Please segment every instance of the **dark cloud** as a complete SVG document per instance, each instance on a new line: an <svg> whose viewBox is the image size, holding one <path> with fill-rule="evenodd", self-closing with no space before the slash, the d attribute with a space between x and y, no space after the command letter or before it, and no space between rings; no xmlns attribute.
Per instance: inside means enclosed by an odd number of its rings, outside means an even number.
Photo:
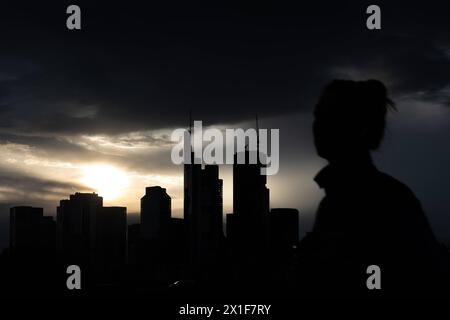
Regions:
<svg viewBox="0 0 450 320"><path fill-rule="evenodd" d="M69 194L79 190L86 190L87 188L75 182L71 183L45 179L27 175L23 173L7 171L1 168L0 169L0 186L2 186L0 193L1 199L5 198L9 201L12 201L20 203L42 203L46 199L52 199L65 198Z"/></svg>
<svg viewBox="0 0 450 320"><path fill-rule="evenodd" d="M4 87L1 102L8 107L0 121L0 127L20 129L25 132L41 132L61 134L94 133L112 134L186 125L189 110L193 109L195 117L214 123L234 122L252 117L257 111L262 117L309 110L322 85L335 75L352 77L351 70L359 70L359 77L385 77L394 92L401 93L425 90L431 94L447 85L450 63L444 49L449 45L439 31L430 36L429 32L414 27L419 6L382 3L383 29L374 33L365 29L365 3L347 2L333 4L320 2L312 5L284 6L271 4L211 5L197 7L185 4L162 5L131 3L126 8L107 3L103 4L82 3L83 30L71 33L65 29L65 4L18 5L3 12L2 32L7 46L0 58L5 68L0 79ZM421 24L439 25L441 31L449 22L437 20L432 15L422 17ZM16 28L10 25L15 20Z"/></svg>

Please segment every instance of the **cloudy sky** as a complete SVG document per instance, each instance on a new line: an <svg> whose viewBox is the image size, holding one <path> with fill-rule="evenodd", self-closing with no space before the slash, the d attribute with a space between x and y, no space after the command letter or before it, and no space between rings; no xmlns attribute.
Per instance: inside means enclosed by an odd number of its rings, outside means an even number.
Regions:
<svg viewBox="0 0 450 320"><path fill-rule="evenodd" d="M302 233L310 227L321 192L312 179L324 162L315 155L311 133L311 110L323 86L333 78L361 79L376 78L385 82L400 111L390 115L385 143L375 156L380 168L408 184L421 200L434 230L441 239L450 239L450 40L450 7L443 2L378 2L382 11L382 30L370 31L365 28L367 1L314 1L314 5L302 4L298 6L258 2L199 4L164 1L164 5L146 4L130 1L114 4L109 2L77 1L82 11L82 31L66 30L66 7L73 2L36 1L29 4L1 1L0 12L0 248L8 244L8 208L17 204L43 206L47 214L54 214L58 201L77 191L97 191L104 196L106 205L125 205L131 215L139 212L139 200L146 186L159 185L166 187L172 198L173 216L180 216L182 211L182 168L172 164L170 157L172 129L187 126L189 110L208 127L231 128L252 126L255 113L259 114L262 128L280 128L280 172L269 178L272 207L295 207L301 211ZM225 184L225 212L231 211L231 169L224 166L220 171Z"/></svg>

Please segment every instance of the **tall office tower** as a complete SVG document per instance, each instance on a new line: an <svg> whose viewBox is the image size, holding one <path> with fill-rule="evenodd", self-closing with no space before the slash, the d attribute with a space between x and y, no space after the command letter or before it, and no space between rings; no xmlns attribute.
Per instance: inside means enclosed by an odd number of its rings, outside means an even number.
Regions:
<svg viewBox="0 0 450 320"><path fill-rule="evenodd" d="M158 186L146 187L146 194L141 199L141 217L140 215L141 223L140 230L142 238L163 239L167 239L169 233L171 214L171 197L166 193L166 189Z"/></svg>
<svg viewBox="0 0 450 320"><path fill-rule="evenodd" d="M68 262L76 264L79 263L88 263L91 255L91 250L95 243L96 219L97 212L102 208L103 203L103 199L94 193L76 193L68 199L60 201L60 206L57 207L57 244L58 250L66 258Z"/></svg>
<svg viewBox="0 0 450 320"><path fill-rule="evenodd" d="M233 214L227 217L228 229L227 240L231 250L231 269L236 280L247 282L249 286L254 286L258 285L258 279L266 276L267 259L268 237L269 189L266 187L267 179L266 175L261 174L261 170L264 166L260 160L264 155L259 153L259 138L255 137L258 142L256 150L249 146L245 151L236 153L234 157L233 172Z"/></svg>
<svg viewBox="0 0 450 320"><path fill-rule="evenodd" d="M127 229L126 208L122 207L103 207L103 199L94 193L76 193L68 199L60 201L60 205L57 209L57 228L58 250L63 256L66 263L80 265L87 270L91 277L89 283L108 283L112 282L125 263L126 255L126 239Z"/></svg>
<svg viewBox="0 0 450 320"><path fill-rule="evenodd" d="M256 129L257 133L256 140L256 149L247 148L244 152L239 152L235 154L233 168L233 203L234 223L237 231L242 237L255 240L257 242L265 240L267 236L267 222L270 205L269 189L266 186L267 180L267 176L262 174L261 170L264 166L261 161L266 155L260 153L259 146L259 132L258 119L256 119Z"/></svg>
<svg viewBox="0 0 450 320"><path fill-rule="evenodd" d="M55 223L52 216L43 216L43 209L27 206L19 206L10 208L10 251L13 253L40 254L47 252L52 252L55 248L56 235L55 230Z"/></svg>
<svg viewBox="0 0 450 320"><path fill-rule="evenodd" d="M233 214L227 220L232 224L228 228L233 230L228 237L228 242L232 247L234 254L234 259L237 263L244 264L252 264L265 255L268 244L268 234L269 190L266 186L266 176L261 174L262 164L258 163L254 164L249 163L249 158L254 151L245 151L245 161L244 165L236 162L238 154L235 155L235 162L233 165Z"/></svg>
<svg viewBox="0 0 450 320"><path fill-rule="evenodd" d="M166 189L158 186L146 187L146 193L141 199L140 229L138 238L135 245L135 256L136 266L139 272L139 277L144 281L167 281L169 276L168 263L168 258L172 253L169 245L171 221L171 197L167 194Z"/></svg>
<svg viewBox="0 0 450 320"><path fill-rule="evenodd" d="M111 282L119 275L126 263L127 241L127 216L125 207L102 207L97 211L96 216L95 238L92 242L93 245L92 258L91 262L94 268L97 282Z"/></svg>
<svg viewBox="0 0 450 320"><path fill-rule="evenodd" d="M190 250L190 256L191 262L196 263L200 260L206 261L212 257L213 251L217 251L223 238L223 201L222 180L219 178L217 165L206 165L203 170L200 164L185 164L184 195L184 217L187 229L187 233Z"/></svg>
<svg viewBox="0 0 450 320"><path fill-rule="evenodd" d="M222 212L223 210L222 181L219 177L219 170L217 165L207 165L202 169L201 161L197 159L197 163L195 163L194 153L191 153L191 164L184 164L184 218L186 226L186 231L188 247L188 260L191 265L207 265L215 262L219 255L219 249L222 243L223 237L223 231Z"/></svg>
<svg viewBox="0 0 450 320"><path fill-rule="evenodd" d="M219 167L216 165L206 165L201 171L201 240L200 238L201 253L205 261L215 261L219 258L221 246L223 242L223 181L219 177Z"/></svg>
<svg viewBox="0 0 450 320"><path fill-rule="evenodd" d="M270 204L269 203L269 190L266 186L267 180L267 176L260 173L263 166L259 160L259 151L246 150L241 154L246 161L242 164L237 163L239 153L235 154L233 169L233 223L234 233L243 248L260 248L263 250L267 244L268 236L268 216ZM257 163L251 163L252 156L257 159Z"/></svg>
<svg viewBox="0 0 450 320"><path fill-rule="evenodd" d="M55 242L56 238L55 229L55 223L52 216L43 216L43 209L26 206L14 207L10 209L10 259L11 267L7 268L7 278L1 279L2 287L8 287L9 282L9 289L17 294L26 292L32 295L41 294L42 288L45 288L50 291L57 288L55 276L58 272L56 268Z"/></svg>
<svg viewBox="0 0 450 320"><path fill-rule="evenodd" d="M237 159L239 154L235 154L235 158L233 166L233 213L237 215L241 219L247 219L252 221L255 226L260 224L267 219L267 215L269 211L269 189L266 187L267 179L266 175L261 175L261 169L263 166L260 162L253 164L249 163L249 159L258 151L250 151L246 150L244 153L245 164L238 164Z"/></svg>
<svg viewBox="0 0 450 320"><path fill-rule="evenodd" d="M190 264L194 264L197 256L199 255L200 232L201 218L201 170L202 172L201 164L196 164L194 161L194 153L191 153L191 164L184 164L184 219L186 227L187 244L188 250L187 259Z"/></svg>

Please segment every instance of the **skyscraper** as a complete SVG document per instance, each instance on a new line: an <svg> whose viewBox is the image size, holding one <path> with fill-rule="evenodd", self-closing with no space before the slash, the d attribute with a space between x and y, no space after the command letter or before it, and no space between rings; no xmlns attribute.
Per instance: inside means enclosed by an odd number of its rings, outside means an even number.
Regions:
<svg viewBox="0 0 450 320"><path fill-rule="evenodd" d="M146 194L141 199L141 216L140 214L141 224L140 229L141 237L146 238L158 239L167 238L169 232L171 215L171 197L167 194L166 189L158 186L146 187Z"/></svg>
<svg viewBox="0 0 450 320"><path fill-rule="evenodd" d="M216 165L206 165L204 169L201 172L201 216L200 220L201 226L200 232L201 236L200 243L201 249L201 253L206 260L216 261L220 252L223 239L223 181L219 177L219 167Z"/></svg>
<svg viewBox="0 0 450 320"><path fill-rule="evenodd" d="M8 270L6 278L1 279L2 289L6 287L13 292L22 294L25 292L31 294L30 297L42 292L33 292L34 289L40 289L44 288L51 291L56 288L55 277L57 270L55 266L56 259L55 250L55 242L56 238L55 229L55 223L52 216L43 216L43 209L26 206L10 207L10 248L9 253L10 268L2 269L2 273Z"/></svg>
<svg viewBox="0 0 450 320"><path fill-rule="evenodd" d="M247 220L251 220L254 227L261 225L267 218L267 215L269 211L269 189L266 187L267 179L266 175L261 175L261 169L263 166L260 162L253 164L249 162L251 155L259 151L244 150L245 164L237 164L238 153L235 156L233 167L233 213L240 219Z"/></svg>
<svg viewBox="0 0 450 320"><path fill-rule="evenodd" d="M91 249L95 243L96 219L97 213L103 205L103 199L94 193L76 193L68 199L60 201L60 206L57 207L57 243L58 251L61 252L68 261L72 263L88 263Z"/></svg>
<svg viewBox="0 0 450 320"><path fill-rule="evenodd" d="M267 179L266 175L261 174L261 170L264 166L261 160L264 155L259 152L259 133L257 129L257 145L256 150L247 147L244 151L236 153L234 157L233 172L233 214L227 215L227 242L231 250L231 270L234 278L242 282L243 278L251 288L261 284L260 279L265 277L267 273L267 254L269 229L268 220L269 206L269 189L266 187Z"/></svg>
<svg viewBox="0 0 450 320"><path fill-rule="evenodd" d="M252 164L248 162L250 156L252 151L245 150L245 156L246 162L243 164L236 163L237 153L235 156L235 162L233 166L233 214L227 216L227 223L231 223L227 228L229 232L228 239L228 243L231 247L233 254L233 262L241 273L238 277L248 278L257 276L256 271L261 271L268 244L269 227L268 223L269 203L269 190L266 186L266 176L261 174L260 169L263 167L261 163Z"/></svg>
<svg viewBox="0 0 450 320"><path fill-rule="evenodd" d="M198 254L198 249L201 220L201 170L202 172L201 164L195 164L194 153L191 153L191 164L184 164L184 219L186 226L186 232L188 247L188 259L190 263L194 263L195 258Z"/></svg>
<svg viewBox="0 0 450 320"><path fill-rule="evenodd" d="M92 260L91 262L94 267L97 282L112 282L115 278L119 276L126 262L127 238L127 216L125 207L101 207L96 214L96 218L95 239L92 248Z"/></svg>
<svg viewBox="0 0 450 320"><path fill-rule="evenodd" d="M261 160L266 155L259 152L259 129L258 120L256 117L256 137L257 143L256 150L247 148L242 152L237 152L234 157L233 172L233 214L235 215L232 220L235 233L242 245L248 245L252 247L264 245L267 240L268 230L268 214L270 206L270 197L269 190L266 186L268 177L261 172L264 166ZM244 159L239 164L239 158Z"/></svg>
<svg viewBox="0 0 450 320"><path fill-rule="evenodd" d="M188 260L190 265L200 272L204 273L204 269L208 269L208 266L216 264L217 260L220 255L220 250L223 240L223 182L219 177L219 167L216 165L205 165L203 169L200 160L194 158L194 153L190 152L191 160L191 164L184 164L184 218L186 226L186 232L188 248Z"/></svg>
<svg viewBox="0 0 450 320"><path fill-rule="evenodd" d="M60 201L60 205L57 209L57 228L58 250L63 256L65 263L79 265L91 275L94 277L93 281L97 283L112 282L115 276L120 272L126 261L126 238L127 228L126 207L103 207L103 199L94 193L76 193L68 199Z"/></svg>
<svg viewBox="0 0 450 320"><path fill-rule="evenodd" d="M43 216L43 209L27 206L18 206L10 208L10 251L13 253L26 253L41 254L45 251L49 251L54 250L56 238L55 229L55 223L52 216Z"/></svg>
<svg viewBox="0 0 450 320"><path fill-rule="evenodd" d="M184 217L187 228L187 233L190 250L190 257L193 263L197 263L201 260L211 259L211 257L218 249L223 238L223 190L223 182L219 177L219 169L217 165L206 165L203 170L200 164L185 164L184 168L185 172L184 187Z"/></svg>

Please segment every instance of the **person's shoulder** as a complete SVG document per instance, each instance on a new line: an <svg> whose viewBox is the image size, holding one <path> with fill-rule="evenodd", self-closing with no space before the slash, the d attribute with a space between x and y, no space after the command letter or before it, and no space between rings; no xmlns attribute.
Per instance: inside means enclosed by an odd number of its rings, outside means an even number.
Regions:
<svg viewBox="0 0 450 320"><path fill-rule="evenodd" d="M377 182L382 189L391 196L396 197L400 197L404 199L408 199L415 202L419 202L413 191L405 184L397 179L386 173L378 171L377 178Z"/></svg>

